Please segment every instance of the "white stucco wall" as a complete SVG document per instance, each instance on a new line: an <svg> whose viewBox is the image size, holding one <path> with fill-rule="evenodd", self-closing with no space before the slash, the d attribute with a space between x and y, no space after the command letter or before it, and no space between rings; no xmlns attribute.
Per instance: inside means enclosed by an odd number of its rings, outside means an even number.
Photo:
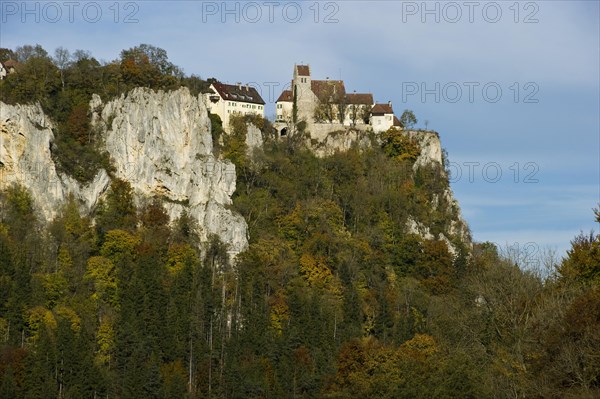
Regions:
<svg viewBox="0 0 600 399"><path fill-rule="evenodd" d="M254 114L259 115L264 118L264 105L237 101L224 100L218 93L215 95L219 96L219 100L215 103L211 102L210 98L213 94L204 94L205 103L210 113L219 115L223 123L223 126L226 130L229 126L229 120L231 115L236 114L240 114L244 115L249 114ZM216 90L211 84L211 89L216 92Z"/></svg>
<svg viewBox="0 0 600 399"><path fill-rule="evenodd" d="M393 114L385 114L382 116L372 116L371 118L371 122L373 129L374 132L382 132L388 130L393 124Z"/></svg>
<svg viewBox="0 0 600 399"><path fill-rule="evenodd" d="M290 121L292 117L293 103L291 102L283 101L281 102L277 102L276 105L276 115L277 121Z"/></svg>

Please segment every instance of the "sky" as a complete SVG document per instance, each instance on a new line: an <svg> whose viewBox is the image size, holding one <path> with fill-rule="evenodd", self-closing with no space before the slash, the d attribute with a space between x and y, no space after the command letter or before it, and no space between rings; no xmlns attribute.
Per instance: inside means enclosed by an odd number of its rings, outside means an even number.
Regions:
<svg viewBox="0 0 600 399"><path fill-rule="evenodd" d="M38 43L51 53L57 47L89 50L98 60L111 61L123 50L146 42L167 50L170 60L188 73L232 83L248 83L258 88L267 104L266 117L275 115L275 99L291 79L294 63L310 64L313 79L344 79L347 91L370 92L378 102L391 101L397 116L405 109L413 110L418 120L417 127L436 130L450 158L452 188L476 241L491 241L506 249L521 249L533 258L550 248L562 256L578 232L600 231L591 211L600 204L600 1L294 1L82 1L29 2L0 0L0 46L9 48Z"/></svg>

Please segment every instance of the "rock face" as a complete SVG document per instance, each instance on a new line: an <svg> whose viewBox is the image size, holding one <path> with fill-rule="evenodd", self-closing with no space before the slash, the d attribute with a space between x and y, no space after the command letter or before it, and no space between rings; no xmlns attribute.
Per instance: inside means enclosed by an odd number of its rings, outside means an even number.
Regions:
<svg viewBox="0 0 600 399"><path fill-rule="evenodd" d="M336 124L314 124L310 125L308 130L307 145L317 156L322 157L328 156L338 152L343 152L348 150L354 146L361 148L366 148L372 145L371 137L379 137L379 134L375 134L367 129L363 126L352 128L338 123ZM407 130L402 132L409 137L415 139L419 145L421 153L414 165L415 170L420 167L434 163L442 164L442 151L440 139L438 133L431 131Z"/></svg>
<svg viewBox="0 0 600 399"><path fill-rule="evenodd" d="M421 152L413 167L415 171L421 167L434 164L441 166L443 165L441 141L437 132L431 131L404 131L405 134L417 141ZM450 226L444 235L440 235L439 239L445 241L453 255L457 253L447 237L452 236L456 237L470 248L472 245L470 232L467 224L462 217L461 211L458 203L454 198L452 190L449 187L441 194L445 202L452 205L456 212L456 218L450 221ZM408 222L408 232L416 233L427 239L431 239L429 231L425 231L419 226L413 225L414 221ZM434 200L431 205L434 209L438 206L440 199L434 196Z"/></svg>
<svg viewBox="0 0 600 399"><path fill-rule="evenodd" d="M104 105L97 95L91 100L92 123L103 132L102 139L116 169L116 176L131 183L139 203L145 198L160 196L172 220L185 210L197 220L201 228L200 235L203 240L215 233L227 245L232 256L247 248L247 225L242 217L228 209L236 182L235 167L231 162L215 159L212 153L212 140L207 110L200 99L192 96L186 88L167 93L138 88ZM53 140L52 127L39 106L11 106L0 103L0 129L2 140L0 147L0 160L4 165L0 189L13 182L19 182L31 191L35 202L46 219L51 219L70 192L79 199L84 211L91 211L108 187L111 179L102 170L88 186L82 186L68 176L58 174L50 156L50 144Z"/></svg>
<svg viewBox="0 0 600 399"><path fill-rule="evenodd" d="M160 196L172 220L177 218L185 209L201 226L200 237L206 242L211 234L216 234L227 245L232 256L247 248L247 225L243 218L229 209L236 182L235 166L230 162L217 159L212 154L213 146L208 112L201 99L194 97L184 88L168 93L139 88L105 104L95 94L90 102L93 124L100 132L103 145L111 156L117 177L129 182L134 190L136 200L140 204L144 199ZM102 169L88 185L82 185L70 177L58 172L51 157L50 148L54 139L52 122L46 117L39 105L7 105L0 102L0 190L16 182L28 188L42 217L50 221L71 193L80 204L83 213L91 213L110 185L110 178ZM311 133L308 144L318 156L327 156L339 151L343 152L356 145L363 148L373 144L372 135L367 132L349 129L344 130L328 125ZM417 141L422 151L414 166L415 170L426 165L442 164L442 151L439 136L436 132L409 131L404 132ZM470 234L451 191L447 189L442 195L445 202L451 204L459 212L442 238L454 236L470 244ZM259 129L249 124L246 140L249 153L263 145L263 138ZM407 224L407 233L416 233L427 239L433 238L427 227L411 219ZM431 205L434 210L441 198L436 198Z"/></svg>
<svg viewBox="0 0 600 399"><path fill-rule="evenodd" d="M314 124L310 129L310 138L307 143L314 153L319 157L331 156L337 152L345 152L355 146L362 149L368 148L372 143L369 133L361 130L347 127L340 124L336 125L325 124L319 125Z"/></svg>
<svg viewBox="0 0 600 399"><path fill-rule="evenodd" d="M442 153L441 142L438 133L431 131L415 131L409 130L404 132L407 136L417 141L421 152L415 163L414 167L415 169L432 163L436 163L442 166Z"/></svg>
<svg viewBox="0 0 600 399"><path fill-rule="evenodd" d="M247 124L247 133L245 141L247 148L247 153L250 154L254 151L255 148L262 148L264 140L263 139L261 130L252 124Z"/></svg>
<svg viewBox="0 0 600 399"><path fill-rule="evenodd" d="M378 135L363 129L354 129L338 124L314 124L309 127L309 134L307 138L307 146L319 157L329 156L337 152L344 152L355 146L359 148L366 148L378 142ZM458 204L453 195L452 191L449 187L442 194L441 198L435 196L431 204L432 209L437 208L442 199L456 210L456 218L450 221L449 229L437 237L432 234L428 227L412 219L407 220L405 233L410 234L416 234L427 240L437 239L445 241L453 255L458 253L447 237L456 237L468 246L471 246L471 238L467 224L462 218ZM438 133L433 131L411 130L406 130L402 133L415 140L421 151L413 166L414 172L423 167L433 165L443 166L441 141Z"/></svg>
<svg viewBox="0 0 600 399"><path fill-rule="evenodd" d="M86 186L82 186L75 180L70 177L58 173L51 157L50 146L54 138L52 131L53 125L44 114L39 105L17 105L13 106L0 103L0 190L5 188L14 183L19 184L29 189L39 212L44 219L49 220L56 216L56 212L67 197L70 192L78 199L84 209L91 210L96 204L98 199L104 193L110 182L108 175L103 170Z"/></svg>

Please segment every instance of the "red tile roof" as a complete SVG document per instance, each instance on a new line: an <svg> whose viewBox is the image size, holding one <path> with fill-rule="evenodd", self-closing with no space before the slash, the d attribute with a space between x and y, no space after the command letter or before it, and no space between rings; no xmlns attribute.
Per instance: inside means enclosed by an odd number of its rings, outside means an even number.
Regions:
<svg viewBox="0 0 600 399"><path fill-rule="evenodd" d="M404 127L400 120L395 116L394 115L393 122L393 126L399 127L402 128Z"/></svg>
<svg viewBox="0 0 600 399"><path fill-rule="evenodd" d="M297 66L298 75L301 76L310 76L310 69L308 65L297 65L296 68Z"/></svg>
<svg viewBox="0 0 600 399"><path fill-rule="evenodd" d="M233 85L225 84L218 82L214 82L213 86L219 95L225 100L242 102L249 103L260 104L264 105L265 103L261 96L259 94L256 88L243 85Z"/></svg>
<svg viewBox="0 0 600 399"><path fill-rule="evenodd" d="M393 114L393 110L391 106L388 104L375 104L371 110L371 115L376 115Z"/></svg>
<svg viewBox="0 0 600 399"><path fill-rule="evenodd" d="M373 95L370 93L352 93L346 95L346 103L349 104L367 104L371 105L374 103L373 100Z"/></svg>
<svg viewBox="0 0 600 399"><path fill-rule="evenodd" d="M345 96L345 89L344 82L340 80L311 80L311 89L318 99L322 101L327 100L327 97L334 96Z"/></svg>
<svg viewBox="0 0 600 399"><path fill-rule="evenodd" d="M293 100L292 90L284 90L279 97L276 102L292 102Z"/></svg>

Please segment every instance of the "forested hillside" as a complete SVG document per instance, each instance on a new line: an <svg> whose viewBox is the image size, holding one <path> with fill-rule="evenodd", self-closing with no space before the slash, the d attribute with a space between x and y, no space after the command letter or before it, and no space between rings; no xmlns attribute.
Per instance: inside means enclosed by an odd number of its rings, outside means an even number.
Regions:
<svg viewBox="0 0 600 399"><path fill-rule="evenodd" d="M368 149L355 149L319 159L297 135L277 140L267 120L234 118L232 132L225 133L213 117L214 152L236 164L237 186L232 206L248 223L250 247L232 262L226 245L214 235L207 245L200 245L197 222L187 214L170 221L159 198L149 198L137 206L129 182L113 177L109 192L91 215L82 215L74 198L69 199L52 222L42 220L27 189L15 185L0 194L0 398L591 398L600 396L600 236L593 233L577 236L565 260L549 258L538 269L522 263L523 258L503 256L500 248L447 233L459 219L459 210L444 198L449 179L443 164L413 168L419 149L415 142L391 130ZM201 78L184 76L166 57L164 50L142 46L122 52L120 59L103 65L84 52L60 64L40 48L1 50L1 60L14 56L22 64L19 71L0 82L0 100L7 103L39 102L56 123L54 157L63 168L82 182L89 181L100 167L110 170L110 156L102 153L101 138L94 135L87 106L93 92L107 100L138 86L169 90L188 85L197 93L207 87ZM249 152L244 142L248 122L262 129L264 145ZM433 240L406 231L409 218L429 227Z"/></svg>

